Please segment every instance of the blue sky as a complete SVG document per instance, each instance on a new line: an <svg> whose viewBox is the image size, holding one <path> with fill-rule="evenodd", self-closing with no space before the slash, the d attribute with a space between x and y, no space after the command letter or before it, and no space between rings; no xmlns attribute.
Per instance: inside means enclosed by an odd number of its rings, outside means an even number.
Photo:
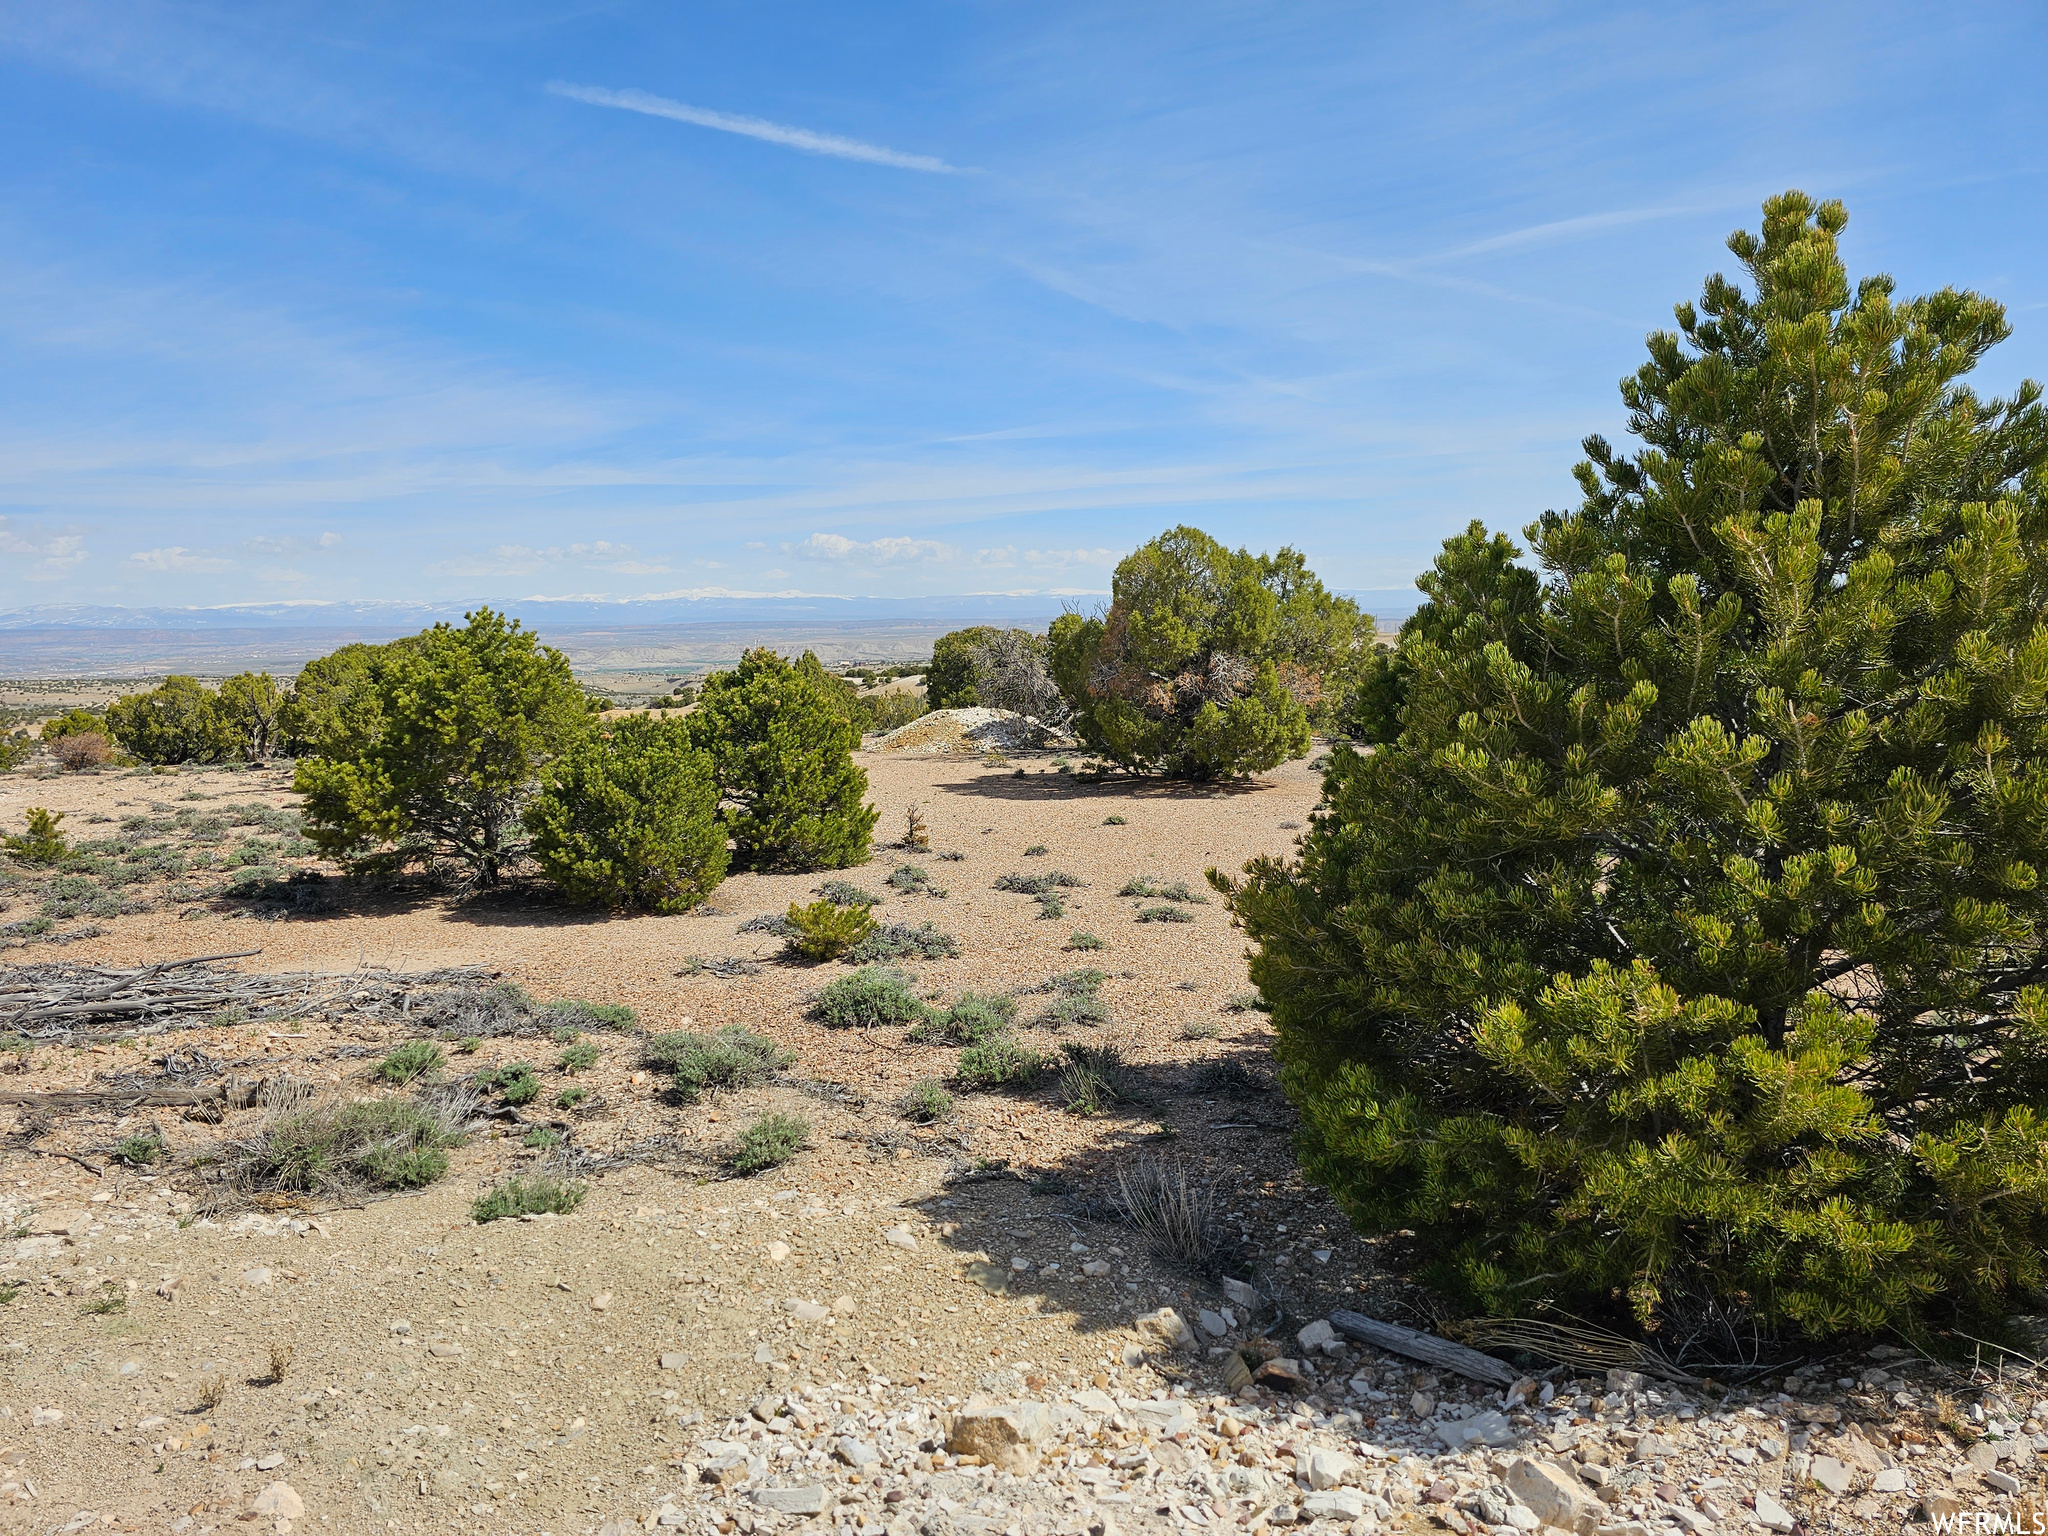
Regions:
<svg viewBox="0 0 2048 1536"><path fill-rule="evenodd" d="M2001 297L2016 329L1980 382L1994 391L2048 372L2043 66L2048 16L2038 5L1328 6L1313 4L353 4L65 4L0 10L0 606L799 591L844 594L1104 591L1117 556L1177 520L1258 548L1293 542L1339 588L1398 590L1469 517L1512 529L1569 500L1579 437L1621 431L1615 384L1770 192L1792 185L1848 202L1851 269L1892 271L1906 293L1952 283Z"/></svg>

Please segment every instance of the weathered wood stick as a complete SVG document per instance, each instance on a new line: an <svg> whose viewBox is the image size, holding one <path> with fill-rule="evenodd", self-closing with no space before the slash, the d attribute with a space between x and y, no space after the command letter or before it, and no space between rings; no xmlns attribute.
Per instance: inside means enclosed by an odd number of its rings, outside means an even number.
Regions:
<svg viewBox="0 0 2048 1536"><path fill-rule="evenodd" d="M165 1088L60 1090L40 1093L25 1091L0 1092L0 1106L17 1106L40 1109L61 1110L113 1105L148 1106L185 1106L221 1102L244 1108L255 1102L264 1084L232 1079L207 1089L173 1089Z"/></svg>
<svg viewBox="0 0 2048 1536"><path fill-rule="evenodd" d="M1488 1384L1509 1387L1518 1379L1517 1371L1496 1358L1430 1334L1369 1318L1347 1310L1334 1310L1328 1314L1329 1323L1341 1334Z"/></svg>

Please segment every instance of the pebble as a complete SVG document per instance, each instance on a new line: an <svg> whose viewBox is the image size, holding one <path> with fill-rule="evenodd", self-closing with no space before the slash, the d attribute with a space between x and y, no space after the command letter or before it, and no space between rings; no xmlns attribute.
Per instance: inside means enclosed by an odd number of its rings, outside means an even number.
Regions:
<svg viewBox="0 0 2048 1536"><path fill-rule="evenodd" d="M777 1240L768 1244L766 1250L766 1257L771 1264L780 1265L788 1259L792 1251L787 1243Z"/></svg>
<svg viewBox="0 0 2048 1536"><path fill-rule="evenodd" d="M248 1510L251 1515L283 1521L296 1521L304 1518L305 1506L302 1498L289 1483L278 1481L268 1485L259 1492L251 1502Z"/></svg>
<svg viewBox="0 0 2048 1536"><path fill-rule="evenodd" d="M613 1300L613 1293L606 1291L598 1293L591 1298L589 1305L592 1310L600 1312L607 1311L610 1307Z"/></svg>
<svg viewBox="0 0 2048 1536"><path fill-rule="evenodd" d="M887 1229L883 1235L886 1243L906 1251L917 1251L919 1241L906 1224L898 1224Z"/></svg>

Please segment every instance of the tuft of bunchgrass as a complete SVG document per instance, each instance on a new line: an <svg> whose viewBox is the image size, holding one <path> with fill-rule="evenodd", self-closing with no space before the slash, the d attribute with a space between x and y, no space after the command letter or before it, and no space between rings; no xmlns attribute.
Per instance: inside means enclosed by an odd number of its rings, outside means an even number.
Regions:
<svg viewBox="0 0 2048 1536"><path fill-rule="evenodd" d="M1007 996L965 991L942 1013L930 1009L926 1017L910 1030L906 1038L921 1043L968 1045L1005 1031L1014 1022L1017 1010L1015 1000Z"/></svg>
<svg viewBox="0 0 2048 1536"><path fill-rule="evenodd" d="M234 1148L235 1181L247 1190L307 1193L338 1191L367 1186L390 1189L422 1187L446 1174L449 1148L459 1145L476 1100L464 1092L430 1099L394 1099L352 1103L333 1098L315 1100L273 1113L261 1128Z"/></svg>
<svg viewBox="0 0 2048 1536"><path fill-rule="evenodd" d="M1121 826L1127 824L1126 818L1119 814L1111 814L1104 818L1102 825L1109 826Z"/></svg>
<svg viewBox="0 0 2048 1536"><path fill-rule="evenodd" d="M521 1140L521 1144L526 1147L536 1149L551 1149L562 1145L563 1139L560 1133L545 1127L533 1127Z"/></svg>
<svg viewBox="0 0 2048 1536"><path fill-rule="evenodd" d="M1045 856L1049 854L1049 848L1043 844L1034 844L1023 850L1022 857L1030 857Z"/></svg>
<svg viewBox="0 0 2048 1536"><path fill-rule="evenodd" d="M1063 949L1070 951L1092 951L1107 948L1105 941L1092 933L1077 930L1071 934L1069 939Z"/></svg>
<svg viewBox="0 0 2048 1536"><path fill-rule="evenodd" d="M844 1028L919 1023L929 1016L930 1010L914 993L910 976L897 968L871 964L830 982L811 997L809 1010L812 1017L832 1027Z"/></svg>
<svg viewBox="0 0 2048 1536"><path fill-rule="evenodd" d="M1182 1029L1180 1038L1189 1041L1212 1040L1220 1037L1222 1028L1214 1022L1204 1020L1188 1024Z"/></svg>
<svg viewBox="0 0 2048 1536"><path fill-rule="evenodd" d="M1066 916L1066 907L1060 896L1052 892L1042 892L1037 897L1040 909L1038 914L1039 920L1057 920Z"/></svg>
<svg viewBox="0 0 2048 1536"><path fill-rule="evenodd" d="M1086 1117L1102 1114L1113 1104L1128 1098L1128 1070L1119 1047L1112 1043L1092 1044L1071 1041L1063 1048L1066 1060L1057 1085L1058 1095L1067 1111Z"/></svg>
<svg viewBox="0 0 2048 1536"><path fill-rule="evenodd" d="M588 1042L582 1042L571 1046L562 1052L556 1063L557 1070L569 1076L588 1070L596 1065L601 1054L597 1046Z"/></svg>
<svg viewBox="0 0 2048 1536"><path fill-rule="evenodd" d="M510 1177L478 1197L471 1206L472 1220L480 1224L528 1215L549 1214L565 1215L575 1212L588 1194L587 1185L564 1181L548 1174L529 1174Z"/></svg>
<svg viewBox="0 0 2048 1536"><path fill-rule="evenodd" d="M1113 1206L1119 1216L1137 1231L1156 1255L1177 1262L1193 1264L1206 1260L1215 1247L1213 1188L1191 1173L1183 1161L1167 1162L1146 1158L1119 1170Z"/></svg>
<svg viewBox="0 0 2048 1536"><path fill-rule="evenodd" d="M956 1105L953 1095L936 1079L922 1079L906 1092L899 1102L899 1111L904 1118L917 1125L930 1125L949 1119L955 1113Z"/></svg>
<svg viewBox="0 0 2048 1536"><path fill-rule="evenodd" d="M1195 921L1194 917L1180 907L1162 905L1140 909L1136 914L1135 920L1140 923L1191 923Z"/></svg>
<svg viewBox="0 0 2048 1536"><path fill-rule="evenodd" d="M393 1083L403 1085L440 1070L447 1060L439 1046L429 1040L417 1039L408 1041L392 1050L381 1059L376 1069L376 1076Z"/></svg>
<svg viewBox="0 0 2048 1536"><path fill-rule="evenodd" d="M1009 873L999 877L994 883L994 888L1000 891L1038 896L1063 888L1079 888L1085 883L1080 879L1055 869L1036 874Z"/></svg>
<svg viewBox="0 0 2048 1536"><path fill-rule="evenodd" d="M1033 1026L1057 1030L1069 1027L1094 1027L1107 1023L1111 1017L1108 1006L1099 993L1106 973L1091 967L1085 967L1055 975L1031 991L1053 994L1053 1001L1030 1021Z"/></svg>
<svg viewBox="0 0 2048 1536"><path fill-rule="evenodd" d="M928 872L921 866L906 863L893 869L885 881L891 888L903 894L921 894L934 897L945 897L947 893L945 889L931 883ZM937 857L958 859L960 855L942 853Z"/></svg>
<svg viewBox="0 0 2048 1536"><path fill-rule="evenodd" d="M1021 1043L1006 1032L987 1037L963 1049L956 1063L956 1079L967 1088L985 1089L1022 1088L1035 1083L1051 1064L1051 1058Z"/></svg>
<svg viewBox="0 0 2048 1536"><path fill-rule="evenodd" d="M651 1037L644 1045L644 1059L650 1067L671 1073L676 1091L690 1103L707 1093L737 1090L771 1080L794 1058L768 1039L736 1024L709 1034L674 1032Z"/></svg>
<svg viewBox="0 0 2048 1536"><path fill-rule="evenodd" d="M775 1168L789 1161L808 1144L810 1125L800 1117L781 1112L772 1112L762 1116L743 1130L731 1159L731 1166L737 1174L749 1175Z"/></svg>

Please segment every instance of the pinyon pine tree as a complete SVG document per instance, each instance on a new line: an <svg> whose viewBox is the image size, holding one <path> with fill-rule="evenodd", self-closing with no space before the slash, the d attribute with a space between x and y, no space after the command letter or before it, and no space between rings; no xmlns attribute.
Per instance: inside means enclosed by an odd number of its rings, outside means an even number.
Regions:
<svg viewBox="0 0 2048 1536"><path fill-rule="evenodd" d="M1677 1332L1731 1314L1819 1335L1992 1309L2043 1282L2048 1222L2048 545L2048 419L2030 382L2005 401L1978 398L1961 381L2008 329L1994 301L1951 290L1901 302L1884 276L1851 284L1837 250L1844 209L1790 192L1765 204L1762 234L1730 237L1749 283L1713 277L1622 390L1638 452L1587 439L1582 504L1527 530L1543 574L1477 524L1445 545L1383 683L1388 729L1370 753L1337 752L1300 859L1250 864L1232 905L1258 946L1251 972L1274 1012L1285 1086L1302 1111L1302 1155L1360 1225L1422 1228L1448 1287L1500 1314L1604 1307Z"/></svg>
<svg viewBox="0 0 2048 1536"><path fill-rule="evenodd" d="M691 740L711 755L721 796L728 803L734 867L759 870L817 870L847 867L867 861L878 811L864 803L868 778L850 757L860 738L859 729L811 655L794 665L766 648L747 651L734 671L711 674L699 695L699 708L687 718Z"/></svg>

